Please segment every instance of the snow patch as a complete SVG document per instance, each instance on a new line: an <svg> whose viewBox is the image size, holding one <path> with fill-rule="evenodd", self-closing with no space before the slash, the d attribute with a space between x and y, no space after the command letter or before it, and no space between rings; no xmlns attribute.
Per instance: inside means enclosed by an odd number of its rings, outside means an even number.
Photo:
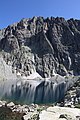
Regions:
<svg viewBox="0 0 80 120"><path fill-rule="evenodd" d="M73 34L75 33L71 32L73 36L75 35Z"/></svg>
<svg viewBox="0 0 80 120"><path fill-rule="evenodd" d="M21 76L21 73L19 72L18 71L17 76Z"/></svg>
<svg viewBox="0 0 80 120"><path fill-rule="evenodd" d="M33 73L29 76L27 76L27 79L34 79L38 77L42 79L42 77L36 72Z"/></svg>
<svg viewBox="0 0 80 120"><path fill-rule="evenodd" d="M68 57L70 66L71 66L71 59L72 58Z"/></svg>

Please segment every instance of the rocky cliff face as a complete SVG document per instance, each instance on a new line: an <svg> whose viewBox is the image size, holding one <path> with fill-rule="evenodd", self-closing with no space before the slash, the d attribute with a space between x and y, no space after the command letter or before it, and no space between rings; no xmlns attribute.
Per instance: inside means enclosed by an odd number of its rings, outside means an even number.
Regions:
<svg viewBox="0 0 80 120"><path fill-rule="evenodd" d="M80 20L73 20L75 19L66 20L63 18L55 18L53 17L44 19L43 17L34 17L31 19L23 19L19 22L9 26L6 28L2 30L0 30L0 53L3 57L3 58L8 65L10 64L12 67L13 72L14 72L16 68L16 71L21 73L21 75L25 75L27 76L31 74L36 71L43 77L45 78L48 77L52 77L55 73L59 74L63 76L67 74L72 74L79 75L80 73L80 28Z"/></svg>

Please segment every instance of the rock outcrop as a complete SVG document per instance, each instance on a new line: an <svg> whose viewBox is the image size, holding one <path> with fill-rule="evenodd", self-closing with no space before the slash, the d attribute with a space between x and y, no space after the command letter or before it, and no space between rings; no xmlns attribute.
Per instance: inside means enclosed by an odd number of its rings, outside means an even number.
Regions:
<svg viewBox="0 0 80 120"><path fill-rule="evenodd" d="M67 74L72 74L79 75L80 73L80 66L79 68L80 62L80 20L73 20L75 19L66 20L63 18L58 18L60 17L55 18L53 17L44 19L43 17L34 17L31 19L23 19L19 22L9 26L6 28L2 30L0 30L0 50L3 57L7 64L10 63L11 63L14 72L15 69L21 73L21 75L25 75L27 76L36 71L43 77L45 78L47 77L51 77L56 73L57 73L63 76Z"/></svg>
<svg viewBox="0 0 80 120"><path fill-rule="evenodd" d="M54 120L52 119L57 120L79 120L80 118L80 110L76 108L60 107L56 106L54 107L50 107L46 110L43 110L41 114L40 112L39 118L40 116L40 120ZM75 113L75 114L74 115L74 113Z"/></svg>

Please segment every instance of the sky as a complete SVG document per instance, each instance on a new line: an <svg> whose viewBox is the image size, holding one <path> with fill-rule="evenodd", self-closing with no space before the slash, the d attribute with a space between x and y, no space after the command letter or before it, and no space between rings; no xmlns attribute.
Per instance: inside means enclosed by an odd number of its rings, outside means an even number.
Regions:
<svg viewBox="0 0 80 120"><path fill-rule="evenodd" d="M0 0L0 29L7 27L9 25L19 21L23 18L32 18L34 16L42 16L46 18L47 17L53 16L54 17L64 17L66 19L74 18L75 19L80 19L80 0Z"/></svg>

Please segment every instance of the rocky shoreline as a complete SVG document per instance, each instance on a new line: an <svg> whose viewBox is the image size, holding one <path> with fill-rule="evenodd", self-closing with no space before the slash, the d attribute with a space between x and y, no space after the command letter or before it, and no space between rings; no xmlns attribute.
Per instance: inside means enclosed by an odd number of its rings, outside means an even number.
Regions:
<svg viewBox="0 0 80 120"><path fill-rule="evenodd" d="M65 96L64 100L62 100L62 101L58 103L58 102L53 103L55 104L44 104L40 105L32 103L33 104L26 104L22 105L20 104L16 104L13 102L1 101L0 99L0 109L6 109L4 110L8 109L12 111L11 112L16 114L17 116L17 113L20 114L21 118L19 119L24 120L46 120L44 119L48 120L52 120L54 117L55 115L55 120L61 119L64 120L80 120L80 113L80 109L77 108L80 108L80 80L78 79L74 84L67 92ZM75 114L74 119L73 119L72 115L73 117L73 112L77 112L75 111L79 111ZM70 111L70 114L69 113L68 111ZM79 114L77 114L78 112ZM57 115L57 119L56 117ZM52 111L54 112L51 112ZM71 114L71 117L70 115Z"/></svg>
<svg viewBox="0 0 80 120"><path fill-rule="evenodd" d="M21 115L21 117L22 115L21 120L46 120L44 119L48 120L52 120L55 116L55 120L57 120L62 117L62 118L66 118L64 119L61 120L66 120L66 119L69 120L80 120L80 109L74 107L76 107L76 106L71 104L67 104L65 103L63 107L62 104L62 103L53 104L45 105L41 105L33 104L33 103L29 105L25 105L15 104L13 102L9 102L3 101L0 100L0 109L4 109L2 108L6 109L6 108L11 110L13 114L14 113L17 114L17 113ZM74 112L75 112L77 113L73 116L75 117L72 117Z"/></svg>
<svg viewBox="0 0 80 120"><path fill-rule="evenodd" d="M0 110L9 110L12 116L17 115L17 118L15 116L15 120L17 119L22 120L53 120L56 114L58 118L55 117L55 120L80 120L80 114L80 109L76 109L75 107L80 107L80 79L77 83L76 81L80 78L80 43L80 20L73 19L67 20L61 17L54 18L54 17L47 18L39 17L34 17L32 18L26 19L22 19L21 21L9 26L6 28L2 30L0 30L0 98L3 99L8 99L12 101L22 101L23 103L26 101L25 105L23 105L15 104L12 102L0 101ZM39 102L40 103L52 103L55 102L55 106L54 104L46 105L38 105ZM75 114L75 117L72 112L76 113L76 110L79 114ZM31 103L38 103L36 104L32 104L26 105L30 102ZM0 112L0 113L2 117L3 112L4 111ZM67 111L71 111L70 115ZM21 118L18 117L20 114ZM66 91L69 90L68 92ZM66 97L65 95L66 92ZM18 115L16 114L19 113ZM10 120L12 119L11 117Z"/></svg>
<svg viewBox="0 0 80 120"><path fill-rule="evenodd" d="M43 105L39 105L35 104L25 105L15 104L12 102L8 102L8 103L5 101L0 101L0 108L4 108L2 107L10 109L14 114L14 112L17 113L23 114L22 120L38 120L39 114L41 111L47 109L48 106L46 105L47 106Z"/></svg>

